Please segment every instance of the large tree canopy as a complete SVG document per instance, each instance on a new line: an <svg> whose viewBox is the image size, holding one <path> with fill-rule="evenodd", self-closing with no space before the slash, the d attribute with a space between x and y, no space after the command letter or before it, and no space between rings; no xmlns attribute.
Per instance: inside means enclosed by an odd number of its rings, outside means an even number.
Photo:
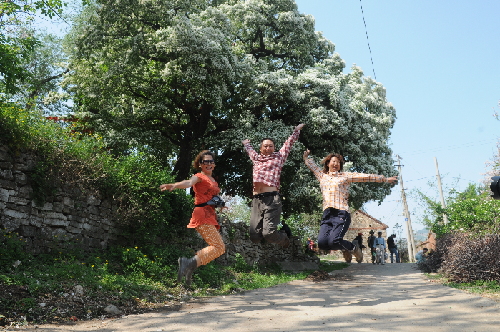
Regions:
<svg viewBox="0 0 500 332"><path fill-rule="evenodd" d="M218 153L217 164L220 184L228 194L247 196L251 193L251 163L242 149L241 139L249 138L257 150L261 138L268 137L275 139L278 149L299 122L306 124L283 170L282 181L286 213L314 211L319 207L318 184L303 164L302 151L307 146L318 159L330 152L340 152L350 163L352 170L393 176L391 151L387 143L395 118L395 110L388 102L382 85L363 75L362 70L354 66L349 74L343 73L345 63L334 51L334 45L314 29L314 18L299 13L294 0L230 0L226 1L188 0L139 1L135 0L99 0L92 6L87 7L71 35L71 73L65 83L72 89L79 114L93 130L104 136L113 152L121 153L135 149L144 149L173 169L178 181L191 175L191 160L200 149L210 149ZM389 193L388 185L364 184L361 191L354 185L350 202L356 207L368 200L380 200Z"/></svg>

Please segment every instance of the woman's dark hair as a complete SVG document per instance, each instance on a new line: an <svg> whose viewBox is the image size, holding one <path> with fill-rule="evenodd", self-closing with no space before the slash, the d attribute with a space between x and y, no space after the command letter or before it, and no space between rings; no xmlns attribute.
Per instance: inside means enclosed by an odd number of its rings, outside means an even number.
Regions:
<svg viewBox="0 0 500 332"><path fill-rule="evenodd" d="M328 165L333 157L337 157L340 163L340 171L342 171L345 162L343 156L337 153L330 153L322 160L321 164L323 164L324 165L323 170L324 173L328 173L329 172L329 168Z"/></svg>
<svg viewBox="0 0 500 332"><path fill-rule="evenodd" d="M196 156L193 162L193 166L196 170L197 169L200 167L201 167L201 161L202 161L204 156L209 155L211 156L214 161L215 161L215 157L214 153L208 150L203 150Z"/></svg>

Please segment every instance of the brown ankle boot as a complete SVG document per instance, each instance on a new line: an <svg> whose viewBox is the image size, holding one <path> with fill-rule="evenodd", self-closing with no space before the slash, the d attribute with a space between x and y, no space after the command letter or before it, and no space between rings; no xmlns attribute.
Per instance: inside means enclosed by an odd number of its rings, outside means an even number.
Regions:
<svg viewBox="0 0 500 332"><path fill-rule="evenodd" d="M348 250L342 250L342 253L344 258L346 262L347 263L351 263L352 257L352 253Z"/></svg>

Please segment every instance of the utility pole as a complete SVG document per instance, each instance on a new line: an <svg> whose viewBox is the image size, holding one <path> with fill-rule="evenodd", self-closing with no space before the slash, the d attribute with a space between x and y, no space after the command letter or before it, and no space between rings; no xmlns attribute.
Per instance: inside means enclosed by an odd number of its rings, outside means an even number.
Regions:
<svg viewBox="0 0 500 332"><path fill-rule="evenodd" d="M434 157L436 169L436 173L438 185L438 189L440 194L441 205L444 210L446 208L446 204L445 203L442 189L440 173L439 172L437 159L438 158ZM444 212L443 215L443 222L444 224L448 224L448 219L446 214Z"/></svg>
<svg viewBox="0 0 500 332"><path fill-rule="evenodd" d="M401 159L402 159L399 155L395 155L398 159L399 183L400 181L402 199L407 230L408 253L410 262L415 262L416 249L414 240L413 231L411 223L411 219L407 204L406 199L405 191L403 182L401 164Z"/></svg>

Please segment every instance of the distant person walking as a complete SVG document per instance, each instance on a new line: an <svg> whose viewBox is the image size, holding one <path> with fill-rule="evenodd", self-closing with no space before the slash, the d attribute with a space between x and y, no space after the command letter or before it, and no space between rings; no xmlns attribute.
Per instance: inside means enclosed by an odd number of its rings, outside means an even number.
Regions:
<svg viewBox="0 0 500 332"><path fill-rule="evenodd" d="M371 262L374 264L376 264L376 250L374 244L374 242L376 238L374 235L374 231L372 230L371 229L369 233L370 235L367 241L369 249L370 249L371 257Z"/></svg>
<svg viewBox="0 0 500 332"><path fill-rule="evenodd" d="M362 233L358 233L356 237L354 239L355 241L356 239L361 249L363 249L367 247L363 245L363 242Z"/></svg>
<svg viewBox="0 0 500 332"><path fill-rule="evenodd" d="M356 239L351 242L343 239L349 227L351 222L348 203L349 189L350 184L356 182L384 182L393 183L397 182L397 177L385 177L381 175L347 172L343 172L344 159L342 155L332 153L327 155L322 161L323 169L317 166L313 159L309 158L310 151L306 150L303 155L304 161L308 168L312 171L319 182L323 198L323 212L318 239L318 248L325 250L342 250L347 262L349 254L355 255L357 263L362 263L363 255L360 244Z"/></svg>
<svg viewBox="0 0 500 332"><path fill-rule="evenodd" d="M219 194L220 188L211 174L215 167L214 155L211 151L203 150L198 154L193 163L194 169L199 169L202 171L190 177L191 179L171 184L163 184L159 187L161 191L179 189L184 189L192 187L195 193L195 205L190 222L186 227L195 229L207 243L209 246L198 251L195 256L188 258L182 257L178 259L179 266L178 275L178 282L181 282L184 276L187 287L191 284L191 280L192 274L197 267L207 264L225 252L225 245L219 232L220 226L217 221L214 205L205 204L215 196Z"/></svg>
<svg viewBox="0 0 500 332"><path fill-rule="evenodd" d="M396 263L400 263L400 259L399 254L396 243L395 242L396 235L394 234L390 235L387 240L387 245L389 249L390 253L391 263L394 263L394 255L395 257Z"/></svg>
<svg viewBox="0 0 500 332"><path fill-rule="evenodd" d="M374 247L376 251L376 263L379 264L385 265L385 261L386 245L384 238L382 236L382 232L378 231L378 236L374 241Z"/></svg>
<svg viewBox="0 0 500 332"><path fill-rule="evenodd" d="M310 239L308 239L308 247L310 251L314 251L314 244L315 246L314 240Z"/></svg>
<svg viewBox="0 0 500 332"><path fill-rule="evenodd" d="M269 243L275 243L285 248L289 246L290 240L286 233L278 231L282 209L282 204L279 191L280 187L280 177L283 166L291 150L292 146L297 139L304 124L299 124L294 130L292 134L285 142L280 150L276 153L274 141L269 138L262 139L260 146L260 153L257 153L250 144L250 140L246 139L242 141L244 148L253 164L253 196L251 212L249 233L251 242L259 243L264 239Z"/></svg>

